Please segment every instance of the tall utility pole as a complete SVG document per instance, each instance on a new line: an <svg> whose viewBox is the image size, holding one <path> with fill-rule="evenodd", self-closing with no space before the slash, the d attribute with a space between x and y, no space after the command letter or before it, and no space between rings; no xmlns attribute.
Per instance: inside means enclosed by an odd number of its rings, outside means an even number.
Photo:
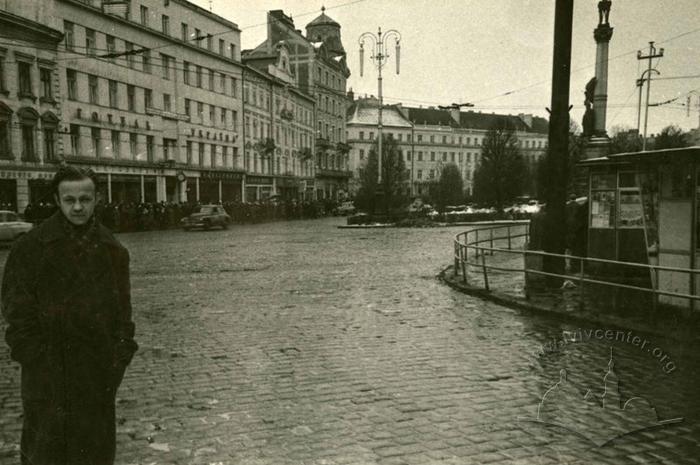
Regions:
<svg viewBox="0 0 700 465"><path fill-rule="evenodd" d="M376 35L370 32L366 32L361 35L359 39L360 51L360 76L363 76L364 54L364 41L367 39L372 42L370 59L374 61L378 71L378 97L379 101L378 120L378 183L381 187L382 173L382 140L383 128L382 124L383 98L382 75L382 68L387 62L390 55L386 52L384 42L393 37L395 41L396 67L396 73L398 76L400 69L400 44L401 36L399 32L395 30L389 30L383 34L380 27Z"/></svg>
<svg viewBox="0 0 700 465"><path fill-rule="evenodd" d="M652 67L652 58L660 58L664 56L664 50L662 47L657 54L657 51L652 40L649 44L649 54L645 56L638 50L637 59L640 60L648 59L648 67L647 72L651 74ZM643 146L642 150L646 152L647 140L648 114L649 108L650 89L651 81L651 75L647 76L647 86L645 110L645 117L643 139Z"/></svg>
<svg viewBox="0 0 700 465"><path fill-rule="evenodd" d="M549 152L548 161L551 184L547 201L544 234L544 251L562 255L565 251L566 239L566 198L568 157L570 82L573 12L574 0L556 0L555 10L551 112L549 128ZM565 270L564 258L546 257L543 264L546 272L563 274Z"/></svg>
<svg viewBox="0 0 700 465"><path fill-rule="evenodd" d="M657 75L661 74L654 68L650 69L644 71L639 79L637 79L636 83L639 88L638 105L637 130L637 135L641 134L641 110L642 94L644 83L646 79L650 79L651 72L658 74ZM649 74L649 77L645 78L645 74Z"/></svg>

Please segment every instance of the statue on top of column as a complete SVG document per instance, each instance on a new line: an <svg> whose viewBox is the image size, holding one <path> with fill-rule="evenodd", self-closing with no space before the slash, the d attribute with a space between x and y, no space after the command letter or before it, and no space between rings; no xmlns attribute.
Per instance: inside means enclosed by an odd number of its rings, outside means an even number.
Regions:
<svg viewBox="0 0 700 465"><path fill-rule="evenodd" d="M612 1L610 0L601 0L598 4L599 22L599 26L604 25L609 25L609 17Z"/></svg>

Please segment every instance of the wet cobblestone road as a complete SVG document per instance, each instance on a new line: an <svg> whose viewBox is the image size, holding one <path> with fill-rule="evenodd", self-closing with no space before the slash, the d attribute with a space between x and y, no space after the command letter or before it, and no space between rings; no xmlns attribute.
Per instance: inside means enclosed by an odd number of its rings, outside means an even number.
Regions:
<svg viewBox="0 0 700 465"><path fill-rule="evenodd" d="M118 395L118 464L458 464L481 463L537 464L582 463L696 463L700 453L699 349L639 334L649 345L605 340L605 328L583 327L578 340L543 354L536 353L545 343L562 339L562 331L582 327L548 317L526 314L455 292L435 279L436 274L451 261L451 239L461 228L340 230L343 218L232 227L229 231L137 233L119 236L132 255L132 291L139 348ZM682 422L623 435L630 426L590 402L575 415L561 414L558 427L535 422L542 395L557 382L564 367L569 379L548 395L549 420L556 417L551 405L583 405L582 397L589 388L594 398L602 396L612 346L622 401L638 395L648 400L661 420L682 417ZM17 447L21 425L19 373L4 344L0 348L0 464L19 463ZM608 431L611 441L600 447L589 440ZM1 250L0 262L3 266L8 250Z"/></svg>

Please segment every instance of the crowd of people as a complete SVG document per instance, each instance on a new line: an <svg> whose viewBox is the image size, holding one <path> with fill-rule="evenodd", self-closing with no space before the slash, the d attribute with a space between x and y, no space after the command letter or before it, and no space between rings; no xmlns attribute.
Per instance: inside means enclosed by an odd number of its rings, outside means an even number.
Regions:
<svg viewBox="0 0 700 465"><path fill-rule="evenodd" d="M179 203L175 202L139 203L134 202L108 203L100 203L96 207L96 214L102 223L111 230L121 232L179 228L181 219L197 211L202 204L198 202ZM222 205L231 217L233 224L262 222L269 221L315 218L332 214L337 205L334 200L300 201L294 199L283 201L242 202L238 201L224 202ZM57 209L53 203L42 203L28 204L24 212L24 220L37 224L51 216Z"/></svg>

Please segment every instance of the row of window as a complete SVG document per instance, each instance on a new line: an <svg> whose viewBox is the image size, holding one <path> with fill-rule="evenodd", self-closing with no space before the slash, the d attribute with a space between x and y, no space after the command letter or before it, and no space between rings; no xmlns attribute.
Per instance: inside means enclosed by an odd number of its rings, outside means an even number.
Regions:
<svg viewBox="0 0 700 465"><path fill-rule="evenodd" d="M154 67L159 68L163 79L167 80L176 79L177 61L175 57L160 52L157 57L152 56L151 51L128 41L124 40L124 50L120 52L117 49L117 39L113 36L106 33L106 50L99 53L96 44L96 32L86 27L86 37L85 54L94 56L115 54L125 52L126 66L132 69L136 69L136 56L140 56L140 71L151 75ZM237 98L238 80L234 77L187 61L183 61L183 83ZM68 21L64 21L66 49L75 51L74 36L75 24ZM116 57L109 57L110 61L116 62Z"/></svg>
<svg viewBox="0 0 700 465"><path fill-rule="evenodd" d="M346 112L344 103L341 98L337 100L332 97L330 99L327 95L323 97L321 94L317 94L317 109L324 109L326 113L336 116L344 118Z"/></svg>
<svg viewBox="0 0 700 465"><path fill-rule="evenodd" d="M430 180L436 180L436 170L432 169L428 170L424 179L423 175L425 170L420 169L416 169L416 180L421 180L425 179ZM468 170L465 174L465 178L468 180L473 180L473 172ZM359 171L360 177L362 177L365 169L361 168Z"/></svg>
<svg viewBox="0 0 700 465"><path fill-rule="evenodd" d="M185 114L190 117L191 123L196 123L193 116L197 115L200 124L207 125L204 120L205 108L208 107L208 126L215 127L229 128L230 122L230 130L237 131L238 125L238 112L235 110L229 110L223 107L219 107L201 102L188 99L185 99Z"/></svg>
<svg viewBox="0 0 700 465"><path fill-rule="evenodd" d="M111 151L112 157L120 159L140 160L152 162L156 159L156 151L159 147L162 151L162 160L177 159L177 139L163 138L161 146L156 146L155 136L115 130L110 130L108 139L103 137L103 129L95 127L89 127L89 136L82 136L81 131L81 126L71 123L70 128L71 151L72 155L78 156L84 153L83 138L89 137L89 149L94 157L103 157L105 149ZM187 140L186 151L186 162L192 165L216 167L218 166L231 167L238 156L237 148L224 145L197 143L198 151L198 158L193 157L193 147L195 143ZM123 142L128 139L128 150ZM204 152L206 147L209 152Z"/></svg>
<svg viewBox="0 0 700 465"><path fill-rule="evenodd" d="M213 35L209 33L203 33L199 28L191 28L187 23L182 22L180 26L180 38L183 42L194 43L211 52L215 52L215 40ZM159 19L156 12L151 12L147 6L141 5L139 9L140 16L139 17L141 25L151 28L157 25L157 30L166 35L171 36L171 23L169 15L161 13ZM64 30L66 42L66 49L71 50L76 50L75 31L76 31L75 24L69 21L64 21ZM227 56L231 59L236 60L236 43L228 43L222 38L218 38L218 54L222 56ZM86 55L95 54L96 50L96 33L94 29L86 28L85 33L86 38L85 47Z"/></svg>
<svg viewBox="0 0 700 465"><path fill-rule="evenodd" d="M342 127L336 127L326 122L318 121L318 126L317 131L318 137L325 139L331 142L342 142Z"/></svg>
<svg viewBox="0 0 700 465"><path fill-rule="evenodd" d="M311 147L312 135L310 131L299 130L295 128L277 124L275 127L275 139L277 143L285 146L300 147ZM271 133L271 125L267 122L258 119L254 117L246 116L245 121L245 126L246 138L261 139L267 137L274 137Z"/></svg>
<svg viewBox="0 0 700 465"><path fill-rule="evenodd" d="M293 100L275 96L275 106L274 113L281 116L285 112L290 112L294 119L308 126L312 125L312 110L299 105L295 105ZM244 91L244 103L252 105L270 111L270 106L272 100L268 92L253 85L246 85Z"/></svg>
<svg viewBox="0 0 700 465"><path fill-rule="evenodd" d="M7 60L7 53L5 49L0 49L0 93L8 94L15 91L19 98L27 98L35 100L37 96L37 91L42 102L54 103L53 78L55 63L43 60L37 60L36 57L18 52L14 51L14 57L17 68L17 76L16 87L12 87L8 86L7 74L8 70L6 62ZM35 83L38 75L38 89L35 88Z"/></svg>
<svg viewBox="0 0 700 465"><path fill-rule="evenodd" d="M340 91L345 92L345 86L343 80L338 76L334 74L329 73L329 71L325 69L325 74L320 65L316 67L316 82L325 84L326 86ZM324 75L326 79L321 79Z"/></svg>
<svg viewBox="0 0 700 465"><path fill-rule="evenodd" d="M474 163L476 164L480 155L476 153L458 153L452 152L448 154L448 152L442 152L441 161L456 163L456 162L463 163L464 159L468 163L472 163L472 155ZM412 160L412 151L403 151L399 150L399 154L403 157L404 155L407 162ZM416 151L416 161L424 161L424 153L421 151ZM430 152L429 161L433 162L437 161L436 152ZM363 149L359 149L359 159L364 161L366 151ZM426 160L427 162L428 152L425 152ZM440 153L437 153L437 157L440 157Z"/></svg>
<svg viewBox="0 0 700 465"><path fill-rule="evenodd" d="M451 138L448 142L448 136L444 135L442 137L442 142L437 141L437 143L457 145L461 145L465 142L465 145L472 145L472 137L460 137L451 136ZM518 145L522 147L535 149L536 148L540 149L543 148L543 140L519 140ZM437 139L435 135L426 135L426 142L435 143ZM483 142L483 138L474 137L473 142L475 146L479 146ZM424 142L423 138L423 134L416 134L416 143ZM359 140L365 140L365 131L359 131ZM402 133L398 133L396 137L399 142L402 142L404 138ZM369 140L374 140L375 136L374 132L370 131L368 134ZM406 134L405 142L411 142L412 139L411 134ZM393 137L394 133L388 132L387 135Z"/></svg>
<svg viewBox="0 0 700 465"><path fill-rule="evenodd" d="M152 89L143 88L109 79L107 79L107 102L103 102L101 98L102 93L100 88L104 80L95 75L87 74L87 81L88 92L87 101L92 104L106 105L112 108L144 113L149 109L155 108ZM207 105L209 116L208 124L213 127L229 128L229 120L232 130L236 131L238 120L238 112L234 110L229 110L223 107L218 108L213 105ZM78 72L72 69L66 69L67 85L67 96L68 100L80 101L79 95ZM204 103L185 99L185 114L191 118L195 109L201 124L205 124L204 119ZM162 110L169 112L176 112L172 96L167 93L163 93ZM125 90L127 99L120 98Z"/></svg>
<svg viewBox="0 0 700 465"><path fill-rule="evenodd" d="M210 91L228 95L235 98L238 98L238 79L234 77L187 61L183 61L183 83L192 86ZM175 58L169 58L162 61L164 79L170 79L170 69L175 67ZM217 86L217 74L219 83Z"/></svg>
<svg viewBox="0 0 700 465"><path fill-rule="evenodd" d="M155 152L156 148L154 135L144 135L136 133L124 132L117 130L110 130L108 139L103 138L103 129L96 127L89 127L89 136L82 134L81 126L76 124L70 124L70 153L74 156L82 156L89 149L92 155L99 158L104 156L104 150L110 150L114 158L135 160L142 159L144 154L140 151L139 143L139 139L145 138L145 160L152 162L155 160ZM163 144L164 154L167 154L168 148L175 145L175 141L163 138ZM128 152L122 144L122 134L127 134L128 144ZM87 137L90 141L82 141ZM165 160L170 157L164 156Z"/></svg>
<svg viewBox="0 0 700 465"><path fill-rule="evenodd" d="M248 151L244 161L244 169L249 172L272 175L276 174L300 176L312 176L313 164L308 162L299 160L285 156L283 157L277 156L274 161L269 158L265 159L253 151Z"/></svg>
<svg viewBox="0 0 700 465"><path fill-rule="evenodd" d="M199 142L187 141L186 146L186 164L193 165L215 167L235 167L238 162L238 148L224 145L210 144ZM197 149L197 153L195 157L195 146Z"/></svg>
<svg viewBox="0 0 700 465"><path fill-rule="evenodd" d="M39 122L41 122L41 140L44 160L49 161L55 159L56 153L56 139L58 118L54 114L48 113L40 117L34 109L23 108L16 113L19 125L20 149L20 160L25 161L39 161L39 150L37 143ZM12 113L5 107L1 107L0 112L0 159L15 160L13 152Z"/></svg>

